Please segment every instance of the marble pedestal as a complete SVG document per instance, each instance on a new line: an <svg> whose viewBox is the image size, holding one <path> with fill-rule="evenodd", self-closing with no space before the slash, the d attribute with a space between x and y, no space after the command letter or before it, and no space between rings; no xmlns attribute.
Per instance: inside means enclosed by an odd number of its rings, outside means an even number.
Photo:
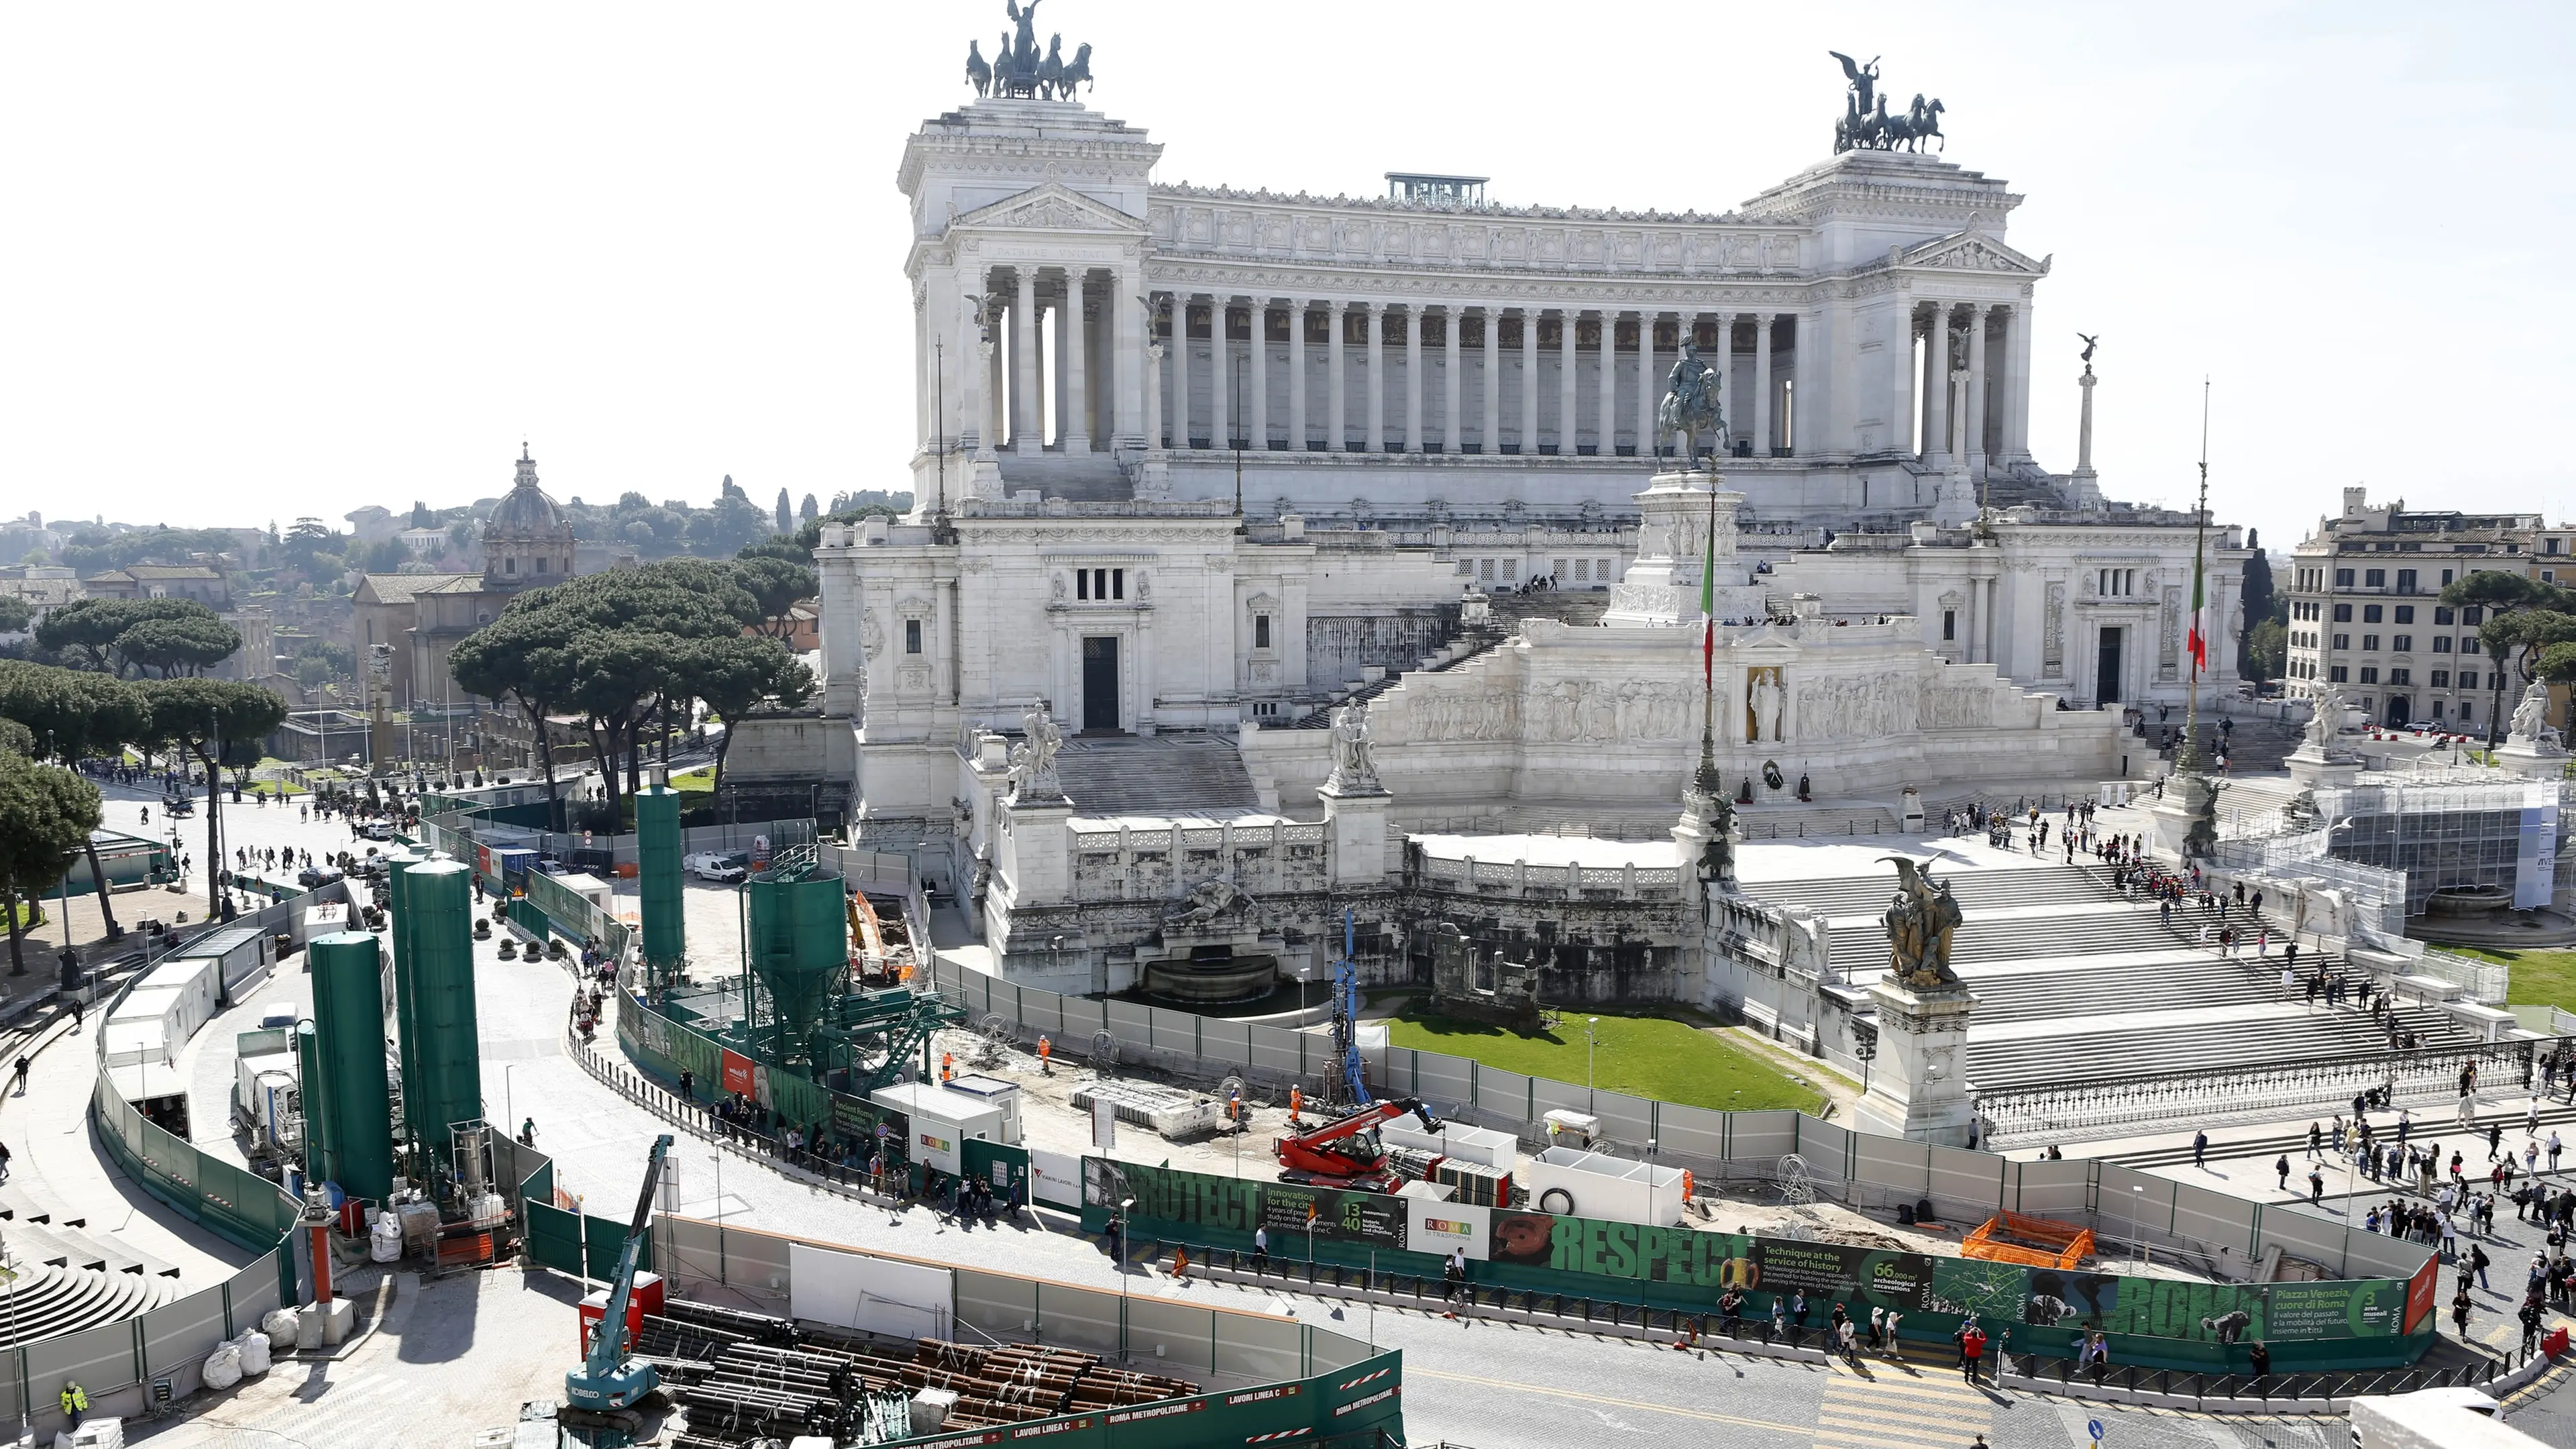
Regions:
<svg viewBox="0 0 2576 1449"><path fill-rule="evenodd" d="M2163 796L2144 807L2154 822L2155 849L2177 860L2201 859L2213 854L2216 842L2215 802L2217 786L2204 774L2178 771L2167 778Z"/></svg>
<svg viewBox="0 0 2576 1449"><path fill-rule="evenodd" d="M1969 1146L1974 1114L1966 1079L1966 1040L1974 1001L1965 985L1955 984L1920 991L1884 977L1869 989L1877 1009L1878 1039L1868 1090L1857 1107L1861 1125L1870 1130L1942 1146Z"/></svg>
<svg viewBox="0 0 2576 1449"><path fill-rule="evenodd" d="M2340 752L2321 748L2312 741L2304 740L2284 763L2295 782L2301 789L2349 785L2356 781L2363 768L2359 761Z"/></svg>
<svg viewBox="0 0 2576 1449"><path fill-rule="evenodd" d="M2510 736L2495 754L2498 766L2505 771L2527 778L2540 779L2558 779L2564 774L2570 756L2563 748L2521 736Z"/></svg>

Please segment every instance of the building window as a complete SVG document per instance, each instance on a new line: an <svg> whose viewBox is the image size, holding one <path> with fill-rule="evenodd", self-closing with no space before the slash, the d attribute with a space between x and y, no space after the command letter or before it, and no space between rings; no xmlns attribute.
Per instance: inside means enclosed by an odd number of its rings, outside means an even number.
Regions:
<svg viewBox="0 0 2576 1449"><path fill-rule="evenodd" d="M2432 703L2432 717L2438 721L2444 717L2444 702L2436 698Z"/></svg>
<svg viewBox="0 0 2576 1449"><path fill-rule="evenodd" d="M2349 649L2349 635L2344 633L2335 633L2333 637L2333 648L2337 650Z"/></svg>
<svg viewBox="0 0 2576 1449"><path fill-rule="evenodd" d="M2446 586L2454 581L2454 570L2446 568L2441 571L2441 583Z"/></svg>
<svg viewBox="0 0 2576 1449"><path fill-rule="evenodd" d="M2411 652L2412 644L2412 636L2408 634L2393 634L2391 638L2391 650L2398 652Z"/></svg>
<svg viewBox="0 0 2576 1449"><path fill-rule="evenodd" d="M1956 641L1956 611L1945 609L1942 614L1942 638L1945 642Z"/></svg>
<svg viewBox="0 0 2576 1449"><path fill-rule="evenodd" d="M2377 651L2380 646L2380 636L2376 634L2363 634L2362 639L2362 647L2364 651Z"/></svg>
<svg viewBox="0 0 2576 1449"><path fill-rule="evenodd" d="M2442 669L2436 669L2429 672L2429 684L2431 688L2440 689L2449 687L2450 672Z"/></svg>
<svg viewBox="0 0 2576 1449"><path fill-rule="evenodd" d="M505 574L515 574L516 570L516 559L514 557L504 559L504 570Z"/></svg>
<svg viewBox="0 0 2576 1449"><path fill-rule="evenodd" d="M1486 558L1477 561L1477 577L1481 580L1491 581L1494 577L1494 559Z"/></svg>
<svg viewBox="0 0 2576 1449"><path fill-rule="evenodd" d="M2558 555L2561 551L2561 540L2556 537L2551 537L2545 540L2544 552L2551 555Z"/></svg>
<svg viewBox="0 0 2576 1449"><path fill-rule="evenodd" d="M2375 604L2363 606L2362 618L2363 622L2374 623L2383 622L2383 607Z"/></svg>
<svg viewBox="0 0 2576 1449"><path fill-rule="evenodd" d="M2463 606L2460 612L2460 623L2464 626L2477 626L2483 622L2483 606Z"/></svg>
<svg viewBox="0 0 2576 1449"><path fill-rule="evenodd" d="M905 653L913 655L922 654L922 620L908 617L905 621Z"/></svg>
<svg viewBox="0 0 2576 1449"><path fill-rule="evenodd" d="M1559 558L1551 560L1551 567L1550 576L1551 580L1564 577L1567 573L1567 560Z"/></svg>
<svg viewBox="0 0 2576 1449"><path fill-rule="evenodd" d="M2363 684L2374 684L2378 682L2378 669L2373 666L2361 666L2359 682Z"/></svg>
<svg viewBox="0 0 2576 1449"><path fill-rule="evenodd" d="M2413 569L2401 569L2396 571L2396 585L2398 592L2411 594L2416 591L2417 571Z"/></svg>
<svg viewBox="0 0 2576 1449"><path fill-rule="evenodd" d="M1267 614L1254 616L1254 648L1265 650L1271 648L1271 619Z"/></svg>
<svg viewBox="0 0 2576 1449"><path fill-rule="evenodd" d="M2340 568L2335 571L2335 586L2339 588L2352 587L2354 580L2354 570L2347 568Z"/></svg>
<svg viewBox="0 0 2576 1449"><path fill-rule="evenodd" d="M2403 667L2393 667L2389 672L2388 682L2394 686L2404 686L2410 683L2411 669Z"/></svg>
<svg viewBox="0 0 2576 1449"><path fill-rule="evenodd" d="M2369 569L2364 571L2365 575L2365 587L2379 588L2385 586L2387 570L2381 569Z"/></svg>
<svg viewBox="0 0 2576 1449"><path fill-rule="evenodd" d="M2438 636L2433 639L2432 648L2433 652L2440 653L2452 652L2452 639L2448 636Z"/></svg>
<svg viewBox="0 0 2576 1449"><path fill-rule="evenodd" d="M1464 558L1457 560L1456 571L1457 576L1464 577L1474 577L1474 560Z"/></svg>
<svg viewBox="0 0 2576 1449"><path fill-rule="evenodd" d="M550 560L544 556L540 556L535 560L536 566L535 571L539 574L545 574L549 572Z"/></svg>
<svg viewBox="0 0 2576 1449"><path fill-rule="evenodd" d="M2457 716L2462 722L2473 720L2474 706L2470 701L2464 700L2459 702Z"/></svg>
<svg viewBox="0 0 2576 1449"><path fill-rule="evenodd" d="M2437 606L2434 610L2434 623L2438 625L2450 625L2454 623L2454 610L2447 606Z"/></svg>
<svg viewBox="0 0 2576 1449"><path fill-rule="evenodd" d="M2542 570L2540 576L2542 582L2554 582L2555 578L2554 570Z"/></svg>
<svg viewBox="0 0 2576 1449"><path fill-rule="evenodd" d="M2348 603L2339 603L2333 606L2333 618L2335 622L2351 622L2353 617L2353 606Z"/></svg>
<svg viewBox="0 0 2576 1449"><path fill-rule="evenodd" d="M2415 606L2407 605L2394 606L2393 613L2393 622L2401 624L2412 624L2415 620Z"/></svg>
<svg viewBox="0 0 2576 1449"><path fill-rule="evenodd" d="M2339 665L2329 666L2329 682L2338 683L2348 682L2348 671L2347 666Z"/></svg>
<svg viewBox="0 0 2576 1449"><path fill-rule="evenodd" d="M1516 578L1518 559L1506 558L1500 561L1500 577L1503 582L1511 582Z"/></svg>
<svg viewBox="0 0 2576 1449"><path fill-rule="evenodd" d="M1590 558L1581 558L1573 561L1572 578L1575 582L1588 582L1590 578L1591 562Z"/></svg>

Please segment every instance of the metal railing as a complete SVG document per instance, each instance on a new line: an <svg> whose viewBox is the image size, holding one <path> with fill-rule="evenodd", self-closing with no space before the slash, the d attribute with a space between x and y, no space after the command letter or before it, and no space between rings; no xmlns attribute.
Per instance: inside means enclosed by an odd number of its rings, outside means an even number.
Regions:
<svg viewBox="0 0 2576 1449"><path fill-rule="evenodd" d="M2133 1365L2083 1366L2068 1358L2010 1352L2004 1355L2005 1373L2080 1395L2086 1392L2154 1395L2194 1400L2293 1404L2342 1401L2365 1395L2394 1395L2441 1387L2472 1387L2490 1383L2536 1356L2531 1351L2452 1366L2333 1372L2286 1372L2261 1375L2154 1369Z"/></svg>

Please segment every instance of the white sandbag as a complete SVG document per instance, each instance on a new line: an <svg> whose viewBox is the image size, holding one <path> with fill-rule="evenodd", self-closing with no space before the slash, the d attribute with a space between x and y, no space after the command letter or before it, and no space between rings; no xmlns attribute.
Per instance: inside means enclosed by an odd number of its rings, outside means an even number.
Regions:
<svg viewBox="0 0 2576 1449"><path fill-rule="evenodd" d="M270 1340L265 1334L257 1331L248 1331L232 1341L240 1353L241 1369L245 1376L255 1376L268 1372L271 1366Z"/></svg>
<svg viewBox="0 0 2576 1449"><path fill-rule="evenodd" d="M369 1238L369 1260L378 1263L391 1263L400 1260L403 1250L403 1237L399 1220L391 1212L382 1212L377 1215L371 1227Z"/></svg>
<svg viewBox="0 0 2576 1449"><path fill-rule="evenodd" d="M292 1344L296 1338L299 1318L293 1309L281 1308L265 1316L261 1322L261 1330L270 1341L273 1353L278 1343Z"/></svg>
<svg viewBox="0 0 2576 1449"><path fill-rule="evenodd" d="M207 1388L219 1390L228 1389L239 1383L242 1377L241 1352L234 1344L227 1342L220 1345L207 1359L201 1373L202 1382Z"/></svg>

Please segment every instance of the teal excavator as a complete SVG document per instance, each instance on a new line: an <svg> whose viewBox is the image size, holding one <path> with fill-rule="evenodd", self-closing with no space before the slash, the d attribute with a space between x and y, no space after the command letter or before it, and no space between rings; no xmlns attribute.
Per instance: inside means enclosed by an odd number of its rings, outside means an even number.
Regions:
<svg viewBox="0 0 2576 1449"><path fill-rule="evenodd" d="M583 1365L566 1375L566 1407L577 1414L616 1421L632 1419L634 1406L659 1387L658 1373L650 1363L628 1356L627 1321L634 1280L649 1232L649 1219L655 1191L674 1137L665 1133L655 1138L632 1223L620 1253L601 1324Z"/></svg>

